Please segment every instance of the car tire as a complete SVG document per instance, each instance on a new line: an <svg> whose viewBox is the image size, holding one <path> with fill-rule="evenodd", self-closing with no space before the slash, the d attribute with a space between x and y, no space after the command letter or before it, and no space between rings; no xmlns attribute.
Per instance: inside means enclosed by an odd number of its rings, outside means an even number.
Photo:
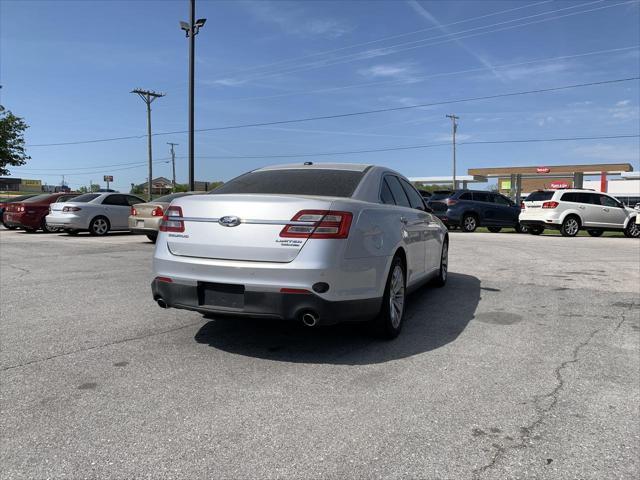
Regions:
<svg viewBox="0 0 640 480"><path fill-rule="evenodd" d="M110 228L109 222L107 218L103 216L98 216L91 220L89 227L89 231L90 235L95 236L103 236L107 234Z"/></svg>
<svg viewBox="0 0 640 480"><path fill-rule="evenodd" d="M529 230L528 227L519 223L514 227L514 228L517 233L528 233Z"/></svg>
<svg viewBox="0 0 640 480"><path fill-rule="evenodd" d="M80 232L77 230L70 229L66 229L63 231L69 235L76 235Z"/></svg>
<svg viewBox="0 0 640 480"><path fill-rule="evenodd" d="M574 215L568 215L563 221L560 230L562 236L567 237L575 237L578 233L580 229L580 222L579 218Z"/></svg>
<svg viewBox="0 0 640 480"><path fill-rule="evenodd" d="M373 321L374 332L380 337L389 340L396 338L400 333L405 309L406 297L406 274L404 265L400 256L396 255L392 261L383 296L381 309L378 315Z"/></svg>
<svg viewBox="0 0 640 480"><path fill-rule="evenodd" d="M6 224L3 221L3 225L6 229L11 230L15 230L19 227L14 226L10 226Z"/></svg>
<svg viewBox="0 0 640 480"><path fill-rule="evenodd" d="M640 224L636 223L634 218L633 218L629 220L629 221L626 228L624 230L624 235L629 238L640 238Z"/></svg>
<svg viewBox="0 0 640 480"><path fill-rule="evenodd" d="M37 229L31 228L24 228L25 232L28 233L32 234L37 232Z"/></svg>
<svg viewBox="0 0 640 480"><path fill-rule="evenodd" d="M593 237L598 237L602 236L603 232L603 230L590 229L586 231L589 233L588 234Z"/></svg>
<svg viewBox="0 0 640 480"><path fill-rule="evenodd" d="M470 233L474 232L477 228L478 224L478 220L476 216L471 214L468 214L463 217L461 226L461 230L465 232Z"/></svg>
<svg viewBox="0 0 640 480"><path fill-rule="evenodd" d="M42 229L44 233L56 233L60 230L57 228L48 226L45 219L43 219L41 225L41 229Z"/></svg>
<svg viewBox="0 0 640 480"><path fill-rule="evenodd" d="M543 227L537 226L532 226L528 227L528 233L532 234L533 235L540 235L543 233L544 229Z"/></svg>
<svg viewBox="0 0 640 480"><path fill-rule="evenodd" d="M147 238L153 243L156 243L157 237L157 233L153 233L155 234L146 234Z"/></svg>
<svg viewBox="0 0 640 480"><path fill-rule="evenodd" d="M487 227L490 232L495 233L499 233L502 229L501 227L497 227L493 226L494 227Z"/></svg>
<svg viewBox="0 0 640 480"><path fill-rule="evenodd" d="M441 255L440 268L437 276L433 283L435 287L439 288L445 286L448 276L448 247L449 241L447 236L445 238L442 245Z"/></svg>

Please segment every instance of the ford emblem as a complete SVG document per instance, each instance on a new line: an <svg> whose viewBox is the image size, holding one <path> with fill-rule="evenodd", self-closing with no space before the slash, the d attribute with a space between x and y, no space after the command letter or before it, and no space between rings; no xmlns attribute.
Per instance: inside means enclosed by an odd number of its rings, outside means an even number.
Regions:
<svg viewBox="0 0 640 480"><path fill-rule="evenodd" d="M241 222L240 218L236 216L222 216L218 221L219 224L226 227L234 227L240 224Z"/></svg>

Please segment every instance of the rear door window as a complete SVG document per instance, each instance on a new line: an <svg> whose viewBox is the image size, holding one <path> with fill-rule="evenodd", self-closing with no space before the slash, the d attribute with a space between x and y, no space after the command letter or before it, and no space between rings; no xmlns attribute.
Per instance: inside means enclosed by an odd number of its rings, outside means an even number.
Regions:
<svg viewBox="0 0 640 480"><path fill-rule="evenodd" d="M562 201L579 203L580 201L579 195L578 192L567 192L562 195L561 200Z"/></svg>
<svg viewBox="0 0 640 480"><path fill-rule="evenodd" d="M105 205L124 206L129 206L129 204L126 199L124 195L118 194L114 194L116 195L110 195L105 198L102 203Z"/></svg>
<svg viewBox="0 0 640 480"><path fill-rule="evenodd" d="M208 193L209 195L226 194L282 194L345 197L351 197L366 172L360 171L321 169L283 169L281 170L267 170L250 172L235 178Z"/></svg>
<svg viewBox="0 0 640 480"><path fill-rule="evenodd" d="M473 200L473 197L471 192L467 192L463 193L458 197L460 201L461 200Z"/></svg>
<svg viewBox="0 0 640 480"><path fill-rule="evenodd" d="M494 195L494 202L497 204L504 206L511 206L513 205L511 201L505 197L501 195Z"/></svg>
<svg viewBox="0 0 640 480"><path fill-rule="evenodd" d="M491 195L489 193L485 192L473 192L473 200L476 201L488 203L492 203Z"/></svg>
<svg viewBox="0 0 640 480"><path fill-rule="evenodd" d="M382 202L382 203L386 204L395 205L395 201L390 189L385 179L383 179L381 183L381 187L380 198Z"/></svg>
<svg viewBox="0 0 640 480"><path fill-rule="evenodd" d="M612 198L606 195L599 195L600 203L602 205L608 207L619 207L618 202L617 202Z"/></svg>
<svg viewBox="0 0 640 480"><path fill-rule="evenodd" d="M388 175L384 177L387 182L395 200L397 205L404 206L410 208L412 207L397 177Z"/></svg>
<svg viewBox="0 0 640 480"><path fill-rule="evenodd" d="M424 203L422 197L415 189L412 185L403 179L400 179L401 184L409 200L410 204L412 208L417 209L424 210L425 208Z"/></svg>

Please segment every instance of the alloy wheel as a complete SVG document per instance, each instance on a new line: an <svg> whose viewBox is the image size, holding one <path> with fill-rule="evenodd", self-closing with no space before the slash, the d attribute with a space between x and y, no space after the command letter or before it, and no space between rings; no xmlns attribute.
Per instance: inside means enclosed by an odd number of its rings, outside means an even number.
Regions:
<svg viewBox="0 0 640 480"><path fill-rule="evenodd" d="M564 228L566 232L569 236L573 236L576 235L579 229L579 225L576 219L574 218L570 218L565 221L565 226Z"/></svg>
<svg viewBox="0 0 640 480"><path fill-rule="evenodd" d="M389 306L389 311L393 328L398 328L402 319L405 297L404 277L402 268L400 265L396 265L393 272L391 282L389 298L390 305Z"/></svg>
<svg viewBox="0 0 640 480"><path fill-rule="evenodd" d="M105 219L99 218L100 219L96 219L93 223L93 230L95 234L100 235L105 235L108 230L108 225Z"/></svg>
<svg viewBox="0 0 640 480"><path fill-rule="evenodd" d="M464 227L466 231L470 232L476 229L476 221L474 217L472 216L466 216L464 220Z"/></svg>

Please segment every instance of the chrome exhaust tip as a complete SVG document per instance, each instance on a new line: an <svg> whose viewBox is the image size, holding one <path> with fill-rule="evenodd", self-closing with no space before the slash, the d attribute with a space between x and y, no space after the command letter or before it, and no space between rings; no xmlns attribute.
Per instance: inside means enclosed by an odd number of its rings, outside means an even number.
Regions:
<svg viewBox="0 0 640 480"><path fill-rule="evenodd" d="M319 319L318 315L314 312L304 312L301 317L303 324L309 327L313 327L317 325L319 321Z"/></svg>
<svg viewBox="0 0 640 480"><path fill-rule="evenodd" d="M159 306L164 309L169 308L167 304L164 299L160 298L159 297L156 301Z"/></svg>

